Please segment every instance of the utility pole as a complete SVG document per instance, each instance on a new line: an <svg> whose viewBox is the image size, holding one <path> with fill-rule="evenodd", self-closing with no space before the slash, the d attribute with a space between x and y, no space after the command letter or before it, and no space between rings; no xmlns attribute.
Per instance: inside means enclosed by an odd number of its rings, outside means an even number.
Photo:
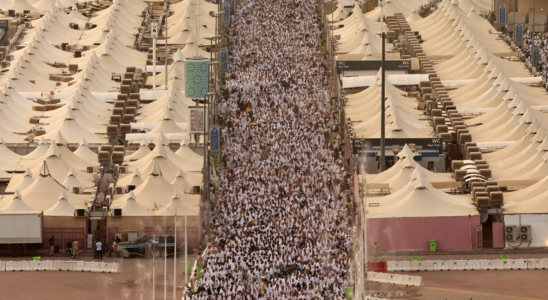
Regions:
<svg viewBox="0 0 548 300"><path fill-rule="evenodd" d="M385 36L383 22L384 24L383 6L384 8L384 0L379 0L379 5L381 8L381 26L382 46L382 50L381 73L381 115L381 144L380 167L380 172L383 172L385 169L385 91L386 87L385 82Z"/></svg>
<svg viewBox="0 0 548 300"><path fill-rule="evenodd" d="M158 24L159 23L155 22L151 24L151 38L153 41L153 89L157 88L156 87L156 73L157 53L157 46L156 46L158 35ZM166 84L167 86L167 82L166 80ZM167 30L166 33L167 35Z"/></svg>
<svg viewBox="0 0 548 300"><path fill-rule="evenodd" d="M169 8L169 4L168 0L165 0L165 29L166 27L165 34L165 83L165 88L167 91L168 87L168 60L169 56L168 43L168 22Z"/></svg>
<svg viewBox="0 0 548 300"><path fill-rule="evenodd" d="M514 10L513 8L514 14L513 23L514 31L513 29L514 37L514 42L515 44L517 40L516 37L517 29L516 25L516 21L517 5L517 0L514 0Z"/></svg>

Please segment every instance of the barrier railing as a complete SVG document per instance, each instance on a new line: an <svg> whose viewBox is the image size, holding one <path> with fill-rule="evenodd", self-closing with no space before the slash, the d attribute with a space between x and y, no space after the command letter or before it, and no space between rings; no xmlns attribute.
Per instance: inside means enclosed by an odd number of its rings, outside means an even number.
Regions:
<svg viewBox="0 0 548 300"><path fill-rule="evenodd" d="M94 262L76 261L61 261L55 260L53 261L0 261L0 272L21 271L62 271L85 272L108 273L120 273L120 267L119 263Z"/></svg>
<svg viewBox="0 0 548 300"><path fill-rule="evenodd" d="M382 283L399 285L412 286L423 286L423 281L421 276L416 276L404 275L384 273L371 272L367 272L367 281Z"/></svg>
<svg viewBox="0 0 548 300"><path fill-rule="evenodd" d="M548 258L543 259L533 259L483 260L458 260L436 261L387 261L387 271L391 272L436 271L446 271L485 270L523 270L544 269L548 269Z"/></svg>

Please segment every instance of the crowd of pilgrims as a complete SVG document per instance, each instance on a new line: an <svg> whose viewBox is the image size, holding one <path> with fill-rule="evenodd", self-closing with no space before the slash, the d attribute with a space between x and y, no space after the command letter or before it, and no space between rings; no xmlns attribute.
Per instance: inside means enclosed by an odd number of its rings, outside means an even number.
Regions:
<svg viewBox="0 0 548 300"><path fill-rule="evenodd" d="M231 20L230 33L233 39L229 46L233 52L224 95L217 108L223 143L218 195L212 214L211 237L207 249L196 261L203 275L192 277L192 291L186 290L186 299L247 300L280 299L344 299L344 287L348 285L348 275L350 267L351 229L348 222L345 191L351 181L338 141L339 137L328 93L323 87L326 83L328 69L319 41L321 30L315 0L281 0L261 1L243 0Z"/></svg>
<svg viewBox="0 0 548 300"><path fill-rule="evenodd" d="M537 67L536 66L537 71L541 73L543 78L546 80L547 76L548 62L547 58L548 54L548 33L535 33L533 36L527 27L527 29L523 36L523 41L522 50L527 60L530 60L532 63L533 55L533 51L535 47L539 47L539 59Z"/></svg>

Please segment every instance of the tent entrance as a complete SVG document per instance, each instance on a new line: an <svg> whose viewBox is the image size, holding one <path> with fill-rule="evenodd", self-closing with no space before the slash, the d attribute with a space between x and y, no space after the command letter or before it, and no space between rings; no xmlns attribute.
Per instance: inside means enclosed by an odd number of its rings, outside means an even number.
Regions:
<svg viewBox="0 0 548 300"><path fill-rule="evenodd" d="M493 249L494 247L493 240L494 242L493 236L494 232L493 227L493 223L497 222L498 220L498 216L496 215L489 215L487 220L481 224L482 228L483 248L489 249Z"/></svg>

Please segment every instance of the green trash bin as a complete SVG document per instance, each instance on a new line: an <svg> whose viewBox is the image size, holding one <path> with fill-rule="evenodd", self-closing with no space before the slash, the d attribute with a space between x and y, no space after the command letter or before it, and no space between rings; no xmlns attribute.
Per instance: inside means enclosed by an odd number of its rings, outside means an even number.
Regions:
<svg viewBox="0 0 548 300"><path fill-rule="evenodd" d="M353 287L345 287L345 297L347 300L351 300L353 296Z"/></svg>
<svg viewBox="0 0 548 300"><path fill-rule="evenodd" d="M504 260L508 260L509 258L509 256L507 255L501 255L501 259Z"/></svg>
<svg viewBox="0 0 548 300"><path fill-rule="evenodd" d="M437 242L434 238L433 240L430 240L430 251L432 252L436 252Z"/></svg>
<svg viewBox="0 0 548 300"><path fill-rule="evenodd" d="M40 261L41 258L39 257L33 257L33 260L36 261Z"/></svg>

